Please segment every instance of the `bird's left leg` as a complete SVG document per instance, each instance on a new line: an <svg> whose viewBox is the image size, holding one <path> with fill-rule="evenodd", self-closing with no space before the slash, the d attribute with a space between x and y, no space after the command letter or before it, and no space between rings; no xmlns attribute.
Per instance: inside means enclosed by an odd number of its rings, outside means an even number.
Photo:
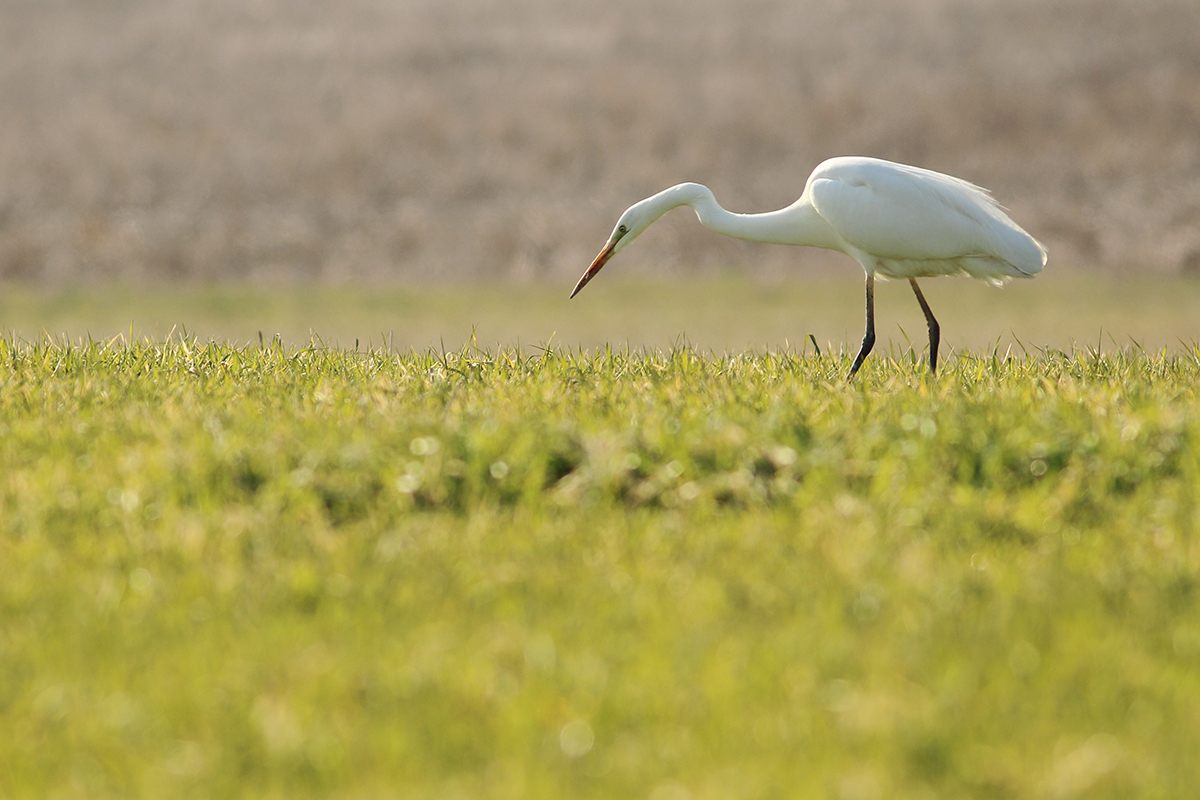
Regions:
<svg viewBox="0 0 1200 800"><path fill-rule="evenodd" d="M915 279L910 277L909 281L923 312L927 323L929 336L930 368L932 374L936 374L937 357L940 340L940 328Z"/></svg>
<svg viewBox="0 0 1200 800"><path fill-rule="evenodd" d="M874 275L872 271L868 271L866 277L866 327L864 337L857 355L847 376L847 381L851 380L859 369L867 356L872 350L876 339L874 321Z"/></svg>

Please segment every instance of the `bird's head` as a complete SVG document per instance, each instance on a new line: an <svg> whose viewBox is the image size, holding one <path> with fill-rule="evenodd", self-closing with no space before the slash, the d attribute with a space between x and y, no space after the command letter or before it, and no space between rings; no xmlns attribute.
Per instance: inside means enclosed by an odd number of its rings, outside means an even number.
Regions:
<svg viewBox="0 0 1200 800"><path fill-rule="evenodd" d="M622 214L606 244L579 280L571 294L572 298L594 277L613 256L621 251L661 215L661 211L656 215L650 205L650 198L632 206Z"/></svg>

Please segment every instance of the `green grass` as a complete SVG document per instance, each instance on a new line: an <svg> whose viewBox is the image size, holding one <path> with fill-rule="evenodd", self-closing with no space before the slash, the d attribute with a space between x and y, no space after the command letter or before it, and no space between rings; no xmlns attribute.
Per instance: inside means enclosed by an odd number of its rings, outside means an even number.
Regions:
<svg viewBox="0 0 1200 800"><path fill-rule="evenodd" d="M1200 415L1200 351L959 355L932 381L912 354L869 360L853 386L842 381L849 359L782 353L715 356L694 353L495 349L409 353L195 343L13 343L0 341L0 797L691 798L1183 798L1200 785Z"/></svg>
<svg viewBox="0 0 1200 800"><path fill-rule="evenodd" d="M387 345L396 350L459 349L475 340L487 346L538 345L667 349L682 342L706 352L800 348L811 333L823 352L854 351L863 335L863 272L851 261L828 273L807 269L800 253L796 275L772 284L731 275L652 280L637 277L637 265L606 272L574 300L566 297L586 262L561 282L362 286L272 286L244 284L61 287L57 288L6 286L0 292L0 331L31 342L45 337L165 339L170 335L253 344L279 336L285 345L302 348L315 338L343 349ZM921 285L942 326L942 354L999 350L1099 348L1106 352L1139 346L1152 351L1200 342L1200 279L1161 274L1101 275L1055 270L1030 281L1015 281L1000 289L962 278L929 279ZM925 346L925 321L906 281L878 281L876 288L876 324L880 347Z"/></svg>

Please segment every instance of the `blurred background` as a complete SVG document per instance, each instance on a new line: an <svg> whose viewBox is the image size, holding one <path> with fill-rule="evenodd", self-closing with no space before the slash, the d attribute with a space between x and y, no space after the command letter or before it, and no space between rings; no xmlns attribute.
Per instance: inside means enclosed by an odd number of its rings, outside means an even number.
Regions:
<svg viewBox="0 0 1200 800"><path fill-rule="evenodd" d="M565 296L628 204L683 179L707 183L730 211L771 211L795 200L813 166L832 155L865 154L921 165L985 185L1052 254L1043 277L998 291L956 278L926 282L950 346L975 347L1012 333L1057 346L1098 338L1165 347L1200 335L1200 80L1200 2L1178 0L339 0L0 0L0 327L19 336L188 332L249 340L260 330L289 336L456 346L473 331L483 343L660 344L682 338L711 348L778 347L811 333L853 348L861 334L861 269L838 253L739 242L707 232L688 211L668 215L568 306ZM878 311L883 337L923 339L919 308L900 288Z"/></svg>

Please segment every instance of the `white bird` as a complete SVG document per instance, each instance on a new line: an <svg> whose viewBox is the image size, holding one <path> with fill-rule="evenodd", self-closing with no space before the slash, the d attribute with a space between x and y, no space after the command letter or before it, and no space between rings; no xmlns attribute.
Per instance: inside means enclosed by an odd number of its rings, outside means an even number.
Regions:
<svg viewBox="0 0 1200 800"><path fill-rule="evenodd" d="M574 297L610 260L667 211L680 206L691 206L704 226L724 235L761 242L819 247L842 252L857 260L866 273L866 332L847 379L852 378L874 346L874 281L876 274L889 278L908 279L928 323L930 373L936 373L940 330L915 278L963 274L998 285L1012 278L1031 278L1043 269L1048 250L1009 218L986 190L958 178L920 168L867 157L835 157L822 163L811 173L800 199L779 211L740 215L721 208L708 188L695 182L676 185L637 203L623 213L603 249L578 281L570 297Z"/></svg>

